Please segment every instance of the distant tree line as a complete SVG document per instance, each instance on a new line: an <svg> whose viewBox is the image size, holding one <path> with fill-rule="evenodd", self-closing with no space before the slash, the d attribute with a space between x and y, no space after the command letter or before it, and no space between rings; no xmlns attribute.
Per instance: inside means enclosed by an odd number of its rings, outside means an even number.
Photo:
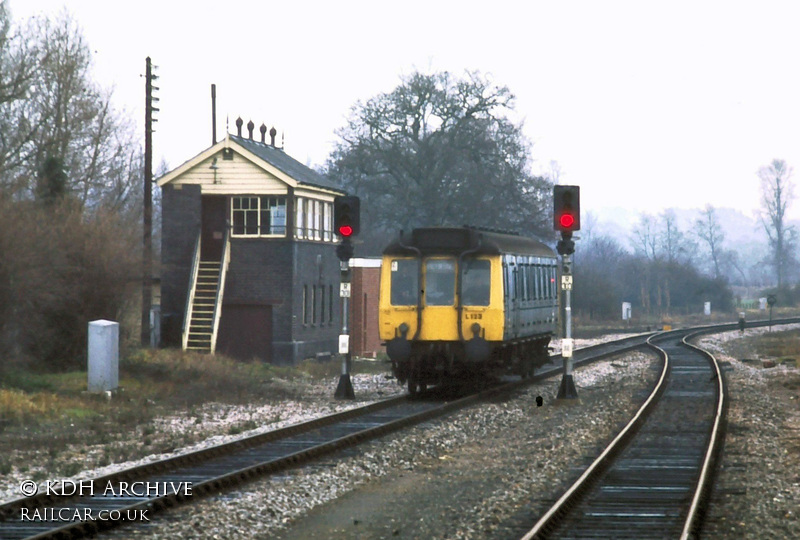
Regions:
<svg viewBox="0 0 800 540"><path fill-rule="evenodd" d="M397 232L423 226L458 226L465 224L512 230L553 243L552 225L552 184L559 179L557 164L549 178L530 173L531 147L522 134L522 124L513 122L514 98L508 88L496 85L480 73L471 72L460 78L444 71L428 74L416 72L404 77L395 89L354 104L346 125L337 132L339 140L323 172L363 200L359 255L377 255ZM786 224L785 209L792 196L791 169L779 159L759 171L763 194L761 222L769 238L770 256L753 262L751 253L743 256L728 246L714 206L709 205L699 213L690 230L680 230L675 214L668 210L658 216L642 215L627 245L620 243L626 240L584 234L576 252L574 309L591 318L620 318L622 301L631 301L637 312L652 316L702 312L704 302L711 302L713 311L730 311L735 307L731 281L746 283L752 271L767 279L771 268L780 288L794 266L797 243L796 232ZM784 291L786 301L792 296Z"/></svg>
<svg viewBox="0 0 800 540"><path fill-rule="evenodd" d="M643 214L630 239L632 250L627 249L614 238L588 236L587 241L581 242L576 253L574 302L576 310L589 318L621 318L621 301L629 301L637 312L647 316L658 317L690 313L701 313L705 302L711 302L714 312L725 312L737 308L731 284L749 285L748 273L756 270L756 276L774 285L758 291L760 296L776 293L780 305L788 306L800 303L800 285L789 286L799 278L797 259L798 240L795 228L788 223L786 212L793 199L792 169L782 160L775 159L757 172L761 181L762 209L758 219L768 239L767 257L762 257L749 253L742 254L729 247L715 208L709 204L699 214L690 230L680 230L674 212L666 210L659 217Z"/></svg>
<svg viewBox="0 0 800 540"><path fill-rule="evenodd" d="M6 356L3 366L14 362L33 363L49 368L65 368L85 365L86 329L88 321L100 318L119 320L132 298L139 272L141 204L142 155L131 120L113 108L110 92L99 87L92 78L92 53L75 21L65 12L55 17L35 17L20 25L14 25L5 0L0 0L0 254L0 348Z"/></svg>

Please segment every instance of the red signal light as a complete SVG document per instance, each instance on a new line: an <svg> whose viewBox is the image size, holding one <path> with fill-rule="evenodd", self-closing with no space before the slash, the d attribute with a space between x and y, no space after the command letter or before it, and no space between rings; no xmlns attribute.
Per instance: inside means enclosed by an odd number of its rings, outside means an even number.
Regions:
<svg viewBox="0 0 800 540"><path fill-rule="evenodd" d="M555 230L564 233L571 233L580 230L580 190L579 186L564 185L555 185L553 188L553 199L554 203L553 212L553 225Z"/></svg>
<svg viewBox="0 0 800 540"><path fill-rule="evenodd" d="M561 226L565 229L570 229L575 223L575 219L572 214L564 213L559 218L559 222Z"/></svg>
<svg viewBox="0 0 800 540"><path fill-rule="evenodd" d="M338 230L340 236L347 237L351 236L353 233L353 229L351 226L347 225L341 225Z"/></svg>

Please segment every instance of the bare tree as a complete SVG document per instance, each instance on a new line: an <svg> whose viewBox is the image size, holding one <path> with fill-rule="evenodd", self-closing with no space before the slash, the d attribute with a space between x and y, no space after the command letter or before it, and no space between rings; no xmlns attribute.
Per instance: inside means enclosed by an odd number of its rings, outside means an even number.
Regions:
<svg viewBox="0 0 800 540"><path fill-rule="evenodd" d="M672 264L676 262L686 260L690 257L691 251L691 244L684 233L679 229L674 211L670 210L666 210L660 215L662 227L659 233L659 238L664 257L667 264Z"/></svg>
<svg viewBox="0 0 800 540"><path fill-rule="evenodd" d="M715 209L712 205L708 204L702 212L700 217L695 222L695 235L706 244L712 262L715 279L721 277L720 264L723 257L723 251L722 244L725 238L725 235L719 223Z"/></svg>
<svg viewBox="0 0 800 540"><path fill-rule="evenodd" d="M654 217L648 214L641 214L639 223L634 230L634 236L632 240L634 245L634 251L651 261L657 260L658 256L658 237L656 231L656 223Z"/></svg>
<svg viewBox="0 0 800 540"><path fill-rule="evenodd" d="M117 209L133 207L139 193L131 188L141 175L141 151L136 141L134 125L115 110L111 103L111 93L100 88L93 79L91 51L79 26L66 11L54 18L34 17L21 28L13 27L4 1L0 0L0 188L6 195L21 199L36 196L37 182L46 164L60 163L65 175L64 190L66 195L77 200L87 209L109 204Z"/></svg>
<svg viewBox="0 0 800 540"><path fill-rule="evenodd" d="M797 246L797 233L794 227L788 225L786 214L789 205L794 197L794 185L790 180L793 170L784 160L774 159L770 165L759 169L758 174L761 181L762 203L763 210L760 215L760 220L768 237L771 254L771 263L774 269L778 288L782 287L790 264L794 261L793 254Z"/></svg>
<svg viewBox="0 0 800 540"><path fill-rule="evenodd" d="M23 33L12 27L10 15L5 0L0 0L0 187L6 195L13 194L21 184L26 184L26 180L20 178L23 165L29 157L30 148L29 144L36 129L38 121L32 113L29 96L37 74L37 70L42 60L42 53L36 44Z"/></svg>

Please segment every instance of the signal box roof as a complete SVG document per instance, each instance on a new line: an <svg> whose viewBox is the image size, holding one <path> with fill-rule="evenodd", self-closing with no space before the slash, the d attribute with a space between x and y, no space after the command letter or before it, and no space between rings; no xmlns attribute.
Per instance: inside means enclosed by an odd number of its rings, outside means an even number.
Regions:
<svg viewBox="0 0 800 540"><path fill-rule="evenodd" d="M505 253L540 257L555 257L553 250L545 244L537 240L513 234L483 230L469 227L455 228L422 228L414 229L410 235L402 235L384 249L384 255L395 255L412 256L417 254L417 249L424 256L439 254L460 255L467 250L476 255L496 255Z"/></svg>

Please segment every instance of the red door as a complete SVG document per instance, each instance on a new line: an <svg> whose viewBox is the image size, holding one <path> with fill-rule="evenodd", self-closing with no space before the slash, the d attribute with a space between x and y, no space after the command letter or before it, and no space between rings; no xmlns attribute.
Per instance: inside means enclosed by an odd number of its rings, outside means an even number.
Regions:
<svg viewBox="0 0 800 540"><path fill-rule="evenodd" d="M233 358L241 360L251 360L256 358L266 362L271 362L272 334L272 305L236 305L224 304L222 310L222 317L220 321L217 351Z"/></svg>

